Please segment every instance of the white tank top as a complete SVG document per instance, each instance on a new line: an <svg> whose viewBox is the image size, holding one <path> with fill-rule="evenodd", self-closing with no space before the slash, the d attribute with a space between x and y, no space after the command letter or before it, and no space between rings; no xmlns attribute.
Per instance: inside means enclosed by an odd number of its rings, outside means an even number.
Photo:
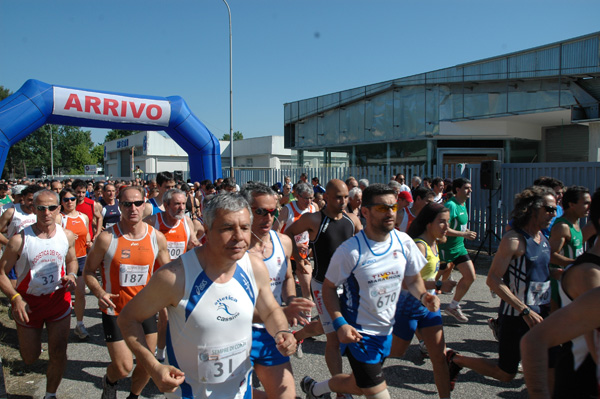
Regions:
<svg viewBox="0 0 600 399"><path fill-rule="evenodd" d="M56 290L62 288L61 278L66 274L65 260L69 247L68 239L62 227L57 224L55 233L53 237L46 239L42 239L36 236L31 226L26 227L23 232L24 236L23 246L21 255L17 261L15 267L15 271L17 275L17 287L18 291L37 296L50 294Z"/></svg>
<svg viewBox="0 0 600 399"><path fill-rule="evenodd" d="M281 305L282 303L282 293L283 283L285 279L287 270L287 258L281 243L279 237L275 231L271 230L269 233L270 235L270 239L273 245L273 252L270 257L263 259L269 273L270 283L270 287L277 302ZM254 323L252 327L259 328L265 328L264 324L260 323Z"/></svg>
<svg viewBox="0 0 600 399"><path fill-rule="evenodd" d="M185 372L185 382L173 393L165 393L167 398L191 397L196 398L236 398L247 385L246 380L251 369L249 355L252 343L251 324L258 290L255 280L250 259L247 253L237 263L236 270L233 277L227 283L216 283L208 278L198 260L195 249L181 256L185 277L184 296L176 307L168 306L169 324L167 334L167 362Z"/></svg>
<svg viewBox="0 0 600 399"><path fill-rule="evenodd" d="M7 228L7 235L9 239L16 234L22 231L24 228L33 224L37 221L37 217L35 213L30 214L24 213L21 207L21 204L15 204L15 210L11 221Z"/></svg>

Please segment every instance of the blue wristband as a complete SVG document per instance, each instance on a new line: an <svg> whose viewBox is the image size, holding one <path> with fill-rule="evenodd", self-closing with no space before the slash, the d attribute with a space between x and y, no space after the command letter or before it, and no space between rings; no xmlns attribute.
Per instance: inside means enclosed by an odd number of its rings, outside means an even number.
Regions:
<svg viewBox="0 0 600 399"><path fill-rule="evenodd" d="M339 317L333 320L333 322L332 322L334 330L336 331L344 325L348 324L344 317L342 316Z"/></svg>

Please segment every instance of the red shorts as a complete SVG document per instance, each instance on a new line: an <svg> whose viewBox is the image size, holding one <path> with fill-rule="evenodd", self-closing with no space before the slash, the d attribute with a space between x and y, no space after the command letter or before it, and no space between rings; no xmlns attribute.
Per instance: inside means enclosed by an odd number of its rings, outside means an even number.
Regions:
<svg viewBox="0 0 600 399"><path fill-rule="evenodd" d="M24 327L41 329L45 323L59 321L66 317L70 316L71 310L71 293L62 287L61 289L55 291L51 294L38 296L22 293L23 300L28 304L31 312L28 313L29 323L25 324L20 323L18 324Z"/></svg>

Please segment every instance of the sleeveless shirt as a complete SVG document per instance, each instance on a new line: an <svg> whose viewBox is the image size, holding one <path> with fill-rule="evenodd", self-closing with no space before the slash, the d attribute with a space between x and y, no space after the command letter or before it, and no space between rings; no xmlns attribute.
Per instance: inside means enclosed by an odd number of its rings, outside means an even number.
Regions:
<svg viewBox="0 0 600 399"><path fill-rule="evenodd" d="M523 237L526 243L526 249L524 254L520 257L511 261L503 277L504 282L515 296L529 307L535 312L545 317L549 311L551 293L550 288L549 263L550 263L550 248L548 240L543 234L539 234L541 240L540 243L536 243L533 237L528 234L523 230L515 228L515 231ZM499 314L518 317L519 312L501 300Z"/></svg>
<svg viewBox="0 0 600 399"><path fill-rule="evenodd" d="M21 254L15 265L15 271L17 275L17 292L24 293L37 296L50 294L59 289L63 288L61 279L66 273L65 261L69 248L69 243L66 235L62 227L57 224L54 236L48 239L44 239L37 237L33 230L32 226L27 226L23 231L23 245Z"/></svg>
<svg viewBox="0 0 600 399"><path fill-rule="evenodd" d="M312 275L315 280L320 283L324 283L325 275L330 263L331 258L336 249L345 241L353 236L355 231L355 226L351 219L343 212L342 217L338 220L330 219L321 209L321 223L315 239L310 242L310 246L313 250L314 260L314 267Z"/></svg>
<svg viewBox="0 0 600 399"><path fill-rule="evenodd" d="M155 229L145 223L147 230L145 235L138 239L127 239L121 231L120 222L106 230L112 234L111 242L103 260L102 269L102 282L103 288L106 292L120 295L112 299L117 308L101 310L109 315L118 315L124 306L139 292L145 287L153 272L153 266L159 251Z"/></svg>
<svg viewBox="0 0 600 399"><path fill-rule="evenodd" d="M216 283L209 279L199 261L195 249L182 255L181 260L185 275L184 295L176 307L168 306L169 325L167 331L167 362L185 372L185 380L175 392L165 394L167 398L209 398L210 391L233 388L236 393L243 386L251 367L249 355L252 342L252 334L251 323L258 291L250 259L247 253L237 263L233 277L225 283ZM238 397L231 393L230 396L214 395L220 397Z"/></svg>

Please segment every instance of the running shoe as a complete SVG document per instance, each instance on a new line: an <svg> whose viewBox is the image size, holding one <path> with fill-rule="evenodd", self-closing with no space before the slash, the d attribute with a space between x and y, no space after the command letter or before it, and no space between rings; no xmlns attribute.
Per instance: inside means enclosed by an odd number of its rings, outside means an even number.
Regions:
<svg viewBox="0 0 600 399"><path fill-rule="evenodd" d="M108 378L107 375L104 375L102 382L103 391L102 392L101 399L117 399L117 384L112 385L108 382Z"/></svg>
<svg viewBox="0 0 600 399"><path fill-rule="evenodd" d="M498 296L494 291L490 289L490 293L492 297L493 299L494 297L494 299L498 297Z"/></svg>
<svg viewBox="0 0 600 399"><path fill-rule="evenodd" d="M494 338L498 341L499 341L498 326L498 320L494 318L489 318L487 321L487 323L489 327L492 331Z"/></svg>
<svg viewBox="0 0 600 399"><path fill-rule="evenodd" d="M74 330L74 332L80 340L84 340L88 338L89 336L89 334L86 328L83 324L77 324Z"/></svg>
<svg viewBox="0 0 600 399"><path fill-rule="evenodd" d="M295 358L302 359L303 357L303 350L302 345L304 341L305 340L300 340L302 341L297 342L297 349L295 353L293 354L297 357ZM293 331L294 336L295 335L297 331Z"/></svg>
<svg viewBox="0 0 600 399"><path fill-rule="evenodd" d="M428 349L425 344L423 340L419 340L419 344L418 344L421 355L425 358L428 358L429 356Z"/></svg>
<svg viewBox="0 0 600 399"><path fill-rule="evenodd" d="M455 308L448 306L445 308L444 312L446 315L454 317L458 322L465 323L469 321L468 317L465 316L462 311L460 305L459 305Z"/></svg>
<svg viewBox="0 0 600 399"><path fill-rule="evenodd" d="M313 393L313 388L316 383L316 381L308 376L306 376L301 380L300 385L301 389L306 395L306 399L330 399L331 397L329 393L321 394L323 395L315 396Z"/></svg>
<svg viewBox="0 0 600 399"><path fill-rule="evenodd" d="M455 364L453 361L454 356L459 353L449 349L446 352L446 359L448 364L450 383L450 390L453 391L455 386L456 381L460 372L463 368Z"/></svg>

